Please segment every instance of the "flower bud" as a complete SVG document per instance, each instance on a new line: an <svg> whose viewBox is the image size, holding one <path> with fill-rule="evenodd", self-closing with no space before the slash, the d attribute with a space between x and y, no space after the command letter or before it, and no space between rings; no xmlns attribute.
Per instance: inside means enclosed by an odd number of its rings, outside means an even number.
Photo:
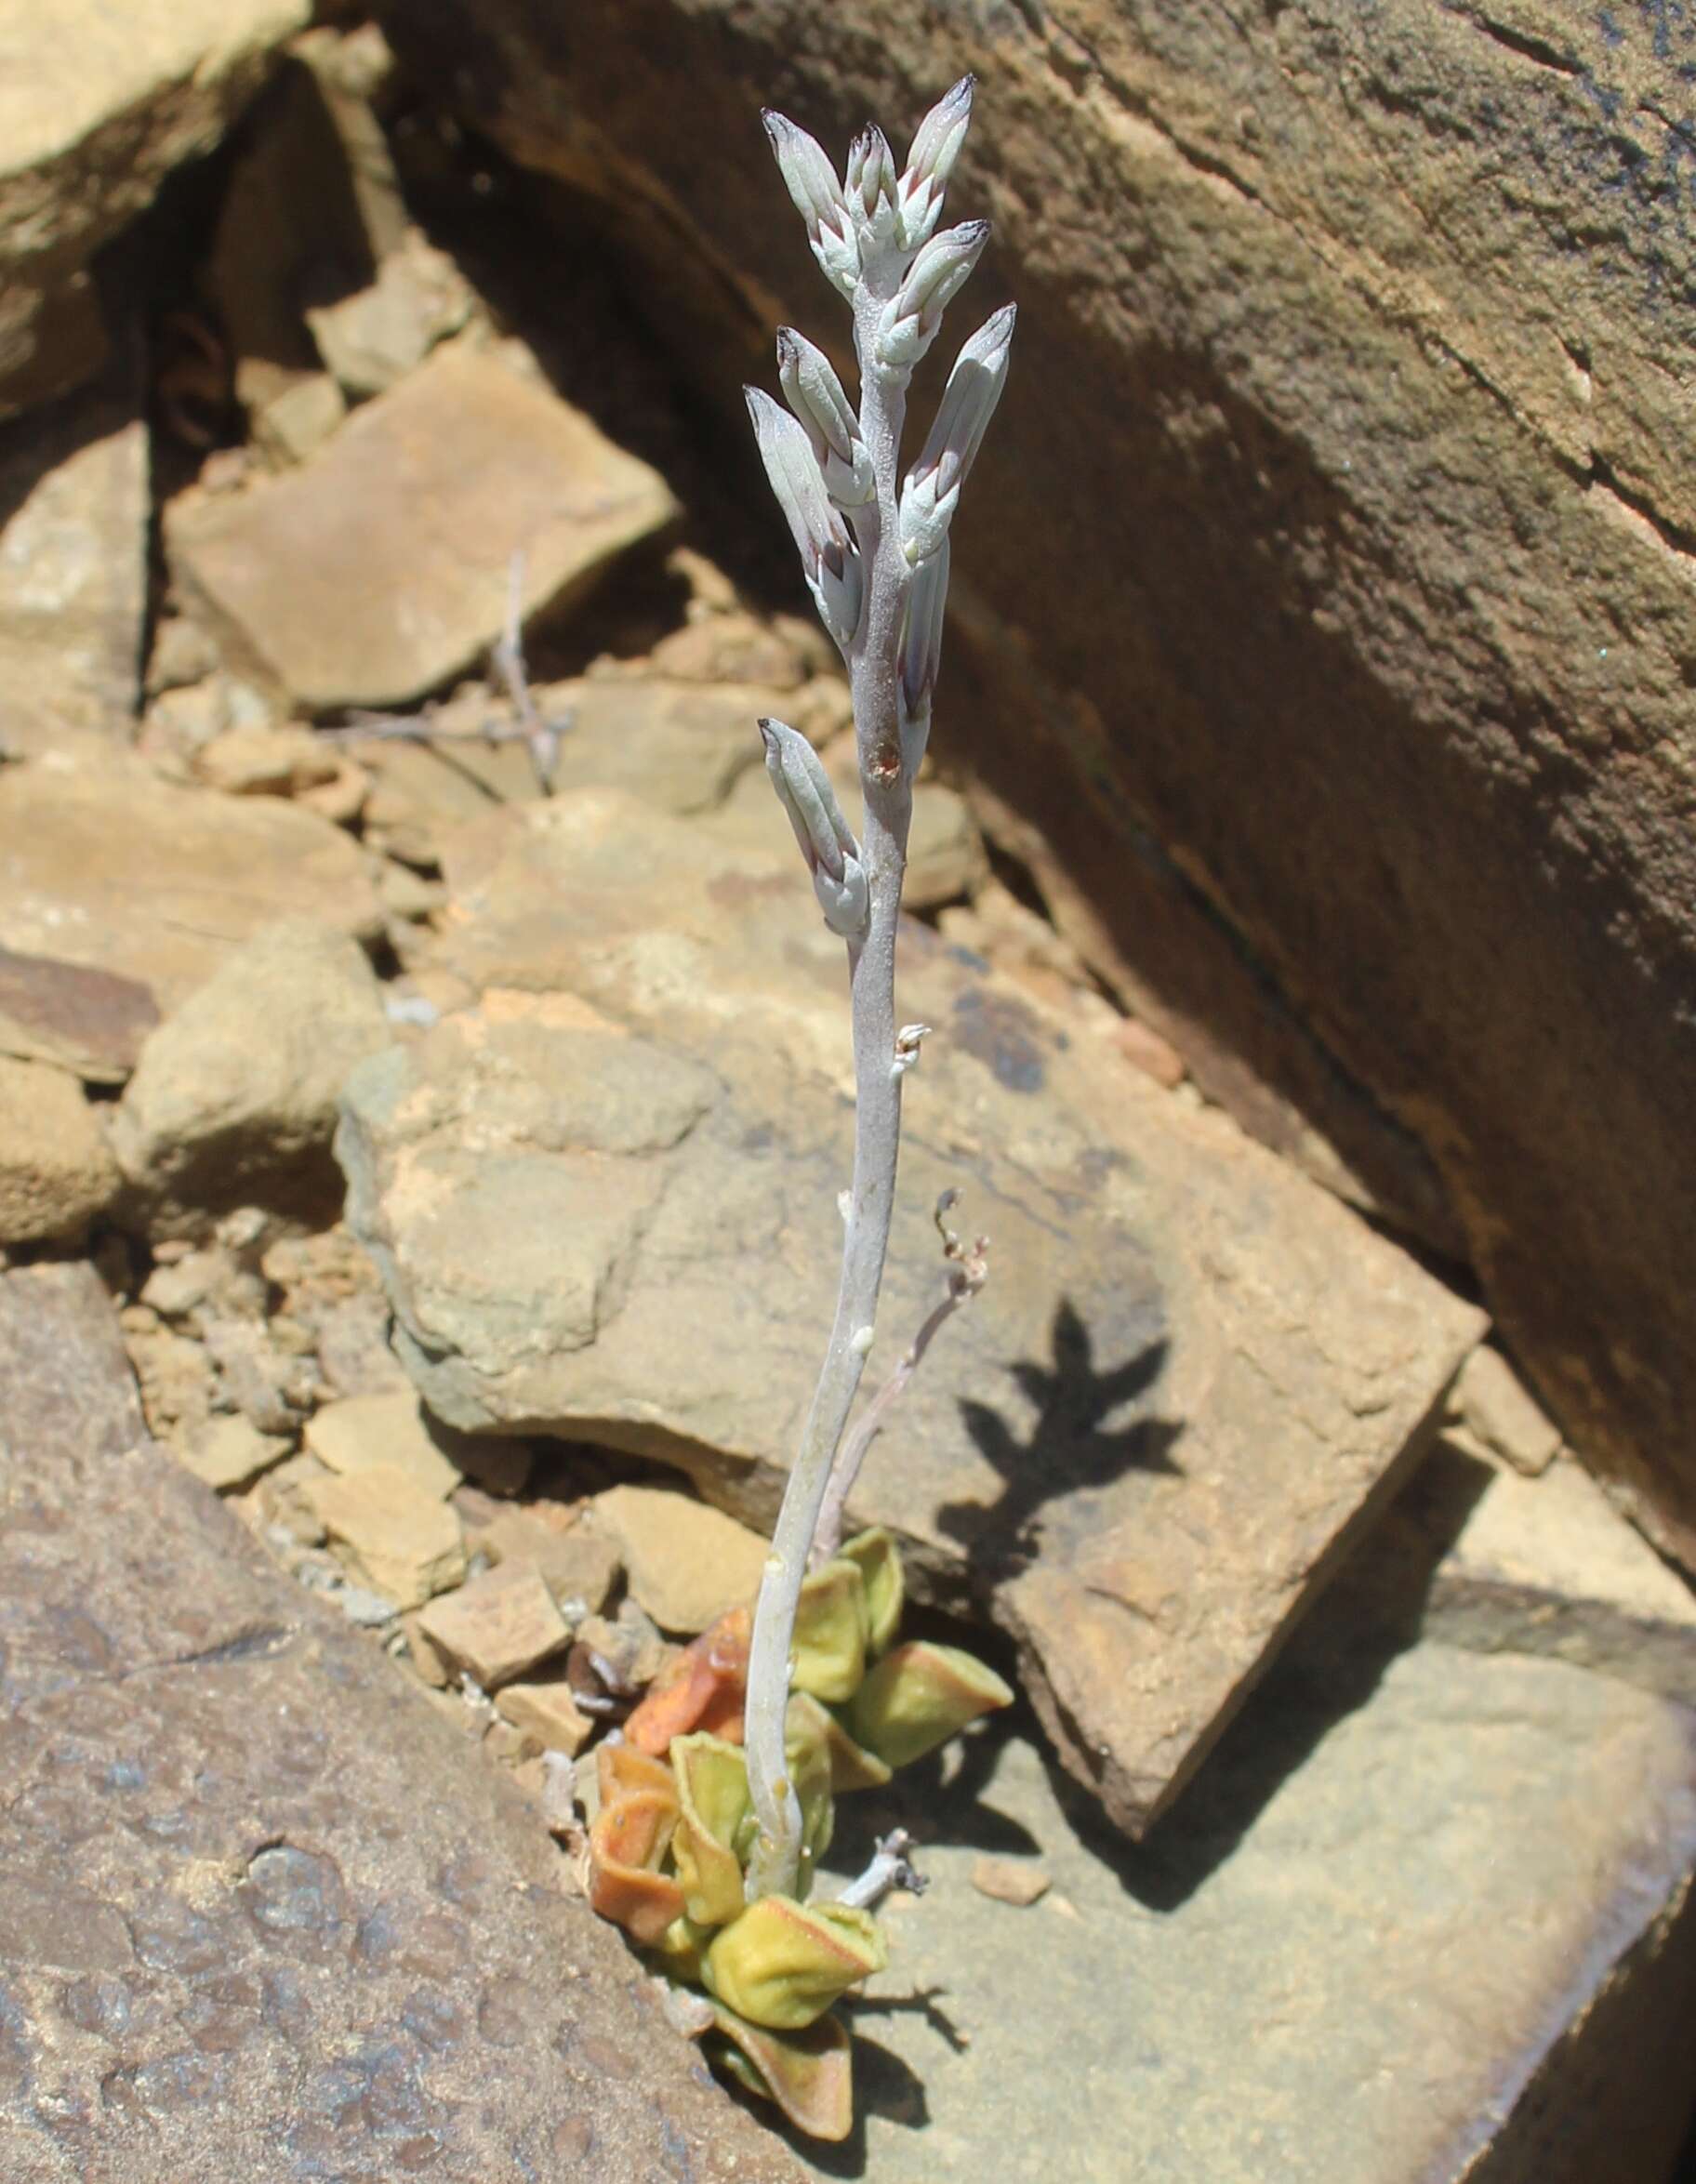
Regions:
<svg viewBox="0 0 1696 2184"><path fill-rule="evenodd" d="M834 167L817 140L786 117L769 109L762 116L784 181L806 225L810 246L827 276L843 295L852 298L859 276L859 255L849 213Z"/></svg>
<svg viewBox="0 0 1696 2184"><path fill-rule="evenodd" d="M749 387L745 393L766 475L800 553L805 576L825 626L844 652L854 641L862 602L862 579L859 559L839 512L832 507L808 430L761 390Z"/></svg>
<svg viewBox="0 0 1696 2184"><path fill-rule="evenodd" d="M853 142L846 165L844 196L857 236L862 265L880 257L898 241L897 174L889 145L881 129L869 125Z"/></svg>
<svg viewBox="0 0 1696 2184"><path fill-rule="evenodd" d="M952 520L961 493L1005 385L1017 308L1009 304L992 315L963 345L951 372L934 423L918 461L908 474L899 506L903 554L916 566L937 549Z"/></svg>
<svg viewBox="0 0 1696 2184"><path fill-rule="evenodd" d="M759 1899L717 1935L707 1953L705 1971L709 1992L745 2020L779 2031L799 2030L814 2023L842 1992L887 1966L887 1951L874 1920L868 1912L838 1904L805 1905L775 1893Z"/></svg>
<svg viewBox="0 0 1696 2184"><path fill-rule="evenodd" d="M898 662L903 764L909 779L915 776L928 740L933 694L939 668L951 558L949 542L946 529L935 550L919 565L908 587Z"/></svg>
<svg viewBox="0 0 1696 2184"><path fill-rule="evenodd" d="M791 409L808 436L829 498L839 507L861 506L875 496L875 482L869 454L861 436L858 420L839 378L825 353L793 328L780 327L775 340L780 383Z"/></svg>
<svg viewBox="0 0 1696 2184"><path fill-rule="evenodd" d="M970 73L958 81L925 116L915 134L897 190L901 241L914 249L929 240L939 218L946 188L969 127L974 80Z"/></svg>
<svg viewBox="0 0 1696 2184"><path fill-rule="evenodd" d="M775 719L762 718L758 723L765 748L766 770L789 819L828 926L847 939L863 934L868 916L868 885L855 838L846 823L825 769L804 736Z"/></svg>
<svg viewBox="0 0 1696 2184"><path fill-rule="evenodd" d="M873 343L877 364L893 376L906 377L925 354L938 329L945 308L970 275L987 241L991 225L985 219L961 224L935 234L919 252L899 290L881 314Z"/></svg>

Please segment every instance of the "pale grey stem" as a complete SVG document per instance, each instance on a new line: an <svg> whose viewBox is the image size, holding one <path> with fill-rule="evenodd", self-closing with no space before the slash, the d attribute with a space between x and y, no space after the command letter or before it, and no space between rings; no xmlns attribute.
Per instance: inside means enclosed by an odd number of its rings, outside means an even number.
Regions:
<svg viewBox="0 0 1696 2184"><path fill-rule="evenodd" d="M785 1725L794 1621L812 1542L834 1461L871 1345L894 1205L903 1074L895 1066L894 963L896 933L911 813L911 786L900 755L899 655L909 569L901 549L898 515L900 440L906 407L906 383L881 375L872 359L877 323L894 287L862 280L855 298L855 341L861 363L860 424L876 482L875 499L851 511L866 576L865 604L848 658L864 801L862 856L869 885L869 923L862 942L848 945L856 1097L855 1158L835 1321L776 1525L757 1603L749 1674L746 1738L749 1789L760 1831L748 1871L747 1896L795 1893L800 1866L802 1816L786 1771Z"/></svg>
<svg viewBox="0 0 1696 2184"><path fill-rule="evenodd" d="M841 1446L831 1472L814 1540L810 1559L815 1568L836 1555L844 1529L845 1506L868 1451L917 1370L936 1333L952 1315L977 1293L987 1276L987 1238L980 1238L970 1252L962 1251L958 1239L944 1226L943 1217L957 1195L950 1190L937 1202L936 1218L949 1263L945 1294L926 1317L890 1378L873 1397Z"/></svg>
<svg viewBox="0 0 1696 2184"><path fill-rule="evenodd" d="M886 1894L897 1889L915 1895L923 1894L929 1883L909 1861L914 1840L906 1829L897 1828L876 1843L874 1855L864 1871L840 1893L835 1901L845 1907L873 1909Z"/></svg>

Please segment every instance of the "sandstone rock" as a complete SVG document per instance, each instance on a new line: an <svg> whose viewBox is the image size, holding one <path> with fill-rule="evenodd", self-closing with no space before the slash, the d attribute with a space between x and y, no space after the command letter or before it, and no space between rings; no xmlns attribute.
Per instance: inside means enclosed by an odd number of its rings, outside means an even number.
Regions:
<svg viewBox="0 0 1696 2184"><path fill-rule="evenodd" d="M595 1732L597 1722L578 1710L570 1684L563 1678L550 1682L525 1682L510 1684L496 1696L497 1714L523 1734L525 1741L543 1751L558 1751L575 1756Z"/></svg>
<svg viewBox="0 0 1696 2184"><path fill-rule="evenodd" d="M328 1146L342 1083L357 1062L387 1044L390 1036L377 980L364 953L345 933L293 920L262 931L232 951L217 972L147 1041L113 1120L113 1147L130 1183L150 1200L217 1211L234 1205L318 1206L337 1200Z"/></svg>
<svg viewBox="0 0 1696 2184"><path fill-rule="evenodd" d="M330 1471L347 1477L378 1463L399 1468L425 1492L444 1501L461 1482L461 1473L434 1435L415 1393L409 1387L339 1399L318 1410L305 1426L305 1445Z"/></svg>
<svg viewBox="0 0 1696 2184"><path fill-rule="evenodd" d="M245 1488L288 1455L291 1444L285 1437L260 1434L245 1416L226 1414L212 1419L180 1444L176 1452L194 1476L216 1491L226 1492Z"/></svg>
<svg viewBox="0 0 1696 2184"><path fill-rule="evenodd" d="M605 441L587 418L497 358L447 348L352 417L313 464L232 496L179 499L166 516L166 547L179 584L219 629L228 651L310 708L406 704L470 668L504 628L510 562L523 551L525 615L555 610L581 597L616 556L670 520L674 503L656 472Z"/></svg>
<svg viewBox="0 0 1696 2184"><path fill-rule="evenodd" d="M353 1578L404 1608L417 1607L464 1579L465 1560L458 1521L454 1512L396 1465L374 1465L352 1474L307 1482L302 1491Z"/></svg>
<svg viewBox="0 0 1696 2184"><path fill-rule="evenodd" d="M1026 1861L1000 1857L980 1856L974 1861L970 1873L971 1886L980 1894L994 1900L1024 1908L1040 1900L1052 1886L1052 1876L1041 1867Z"/></svg>
<svg viewBox="0 0 1696 2184"><path fill-rule="evenodd" d="M566 49L517 4L390 10L396 45L517 158L602 192L629 280L735 426L738 380L768 374L773 317L822 327L828 305L753 122L757 84L839 150L868 110L904 128L952 73L976 71L983 111L950 203L996 216L997 282L1021 302L1019 363L957 527L954 617L934 741L991 788L996 826L1120 998L1178 1046L1208 1094L1437 1241L1464 1239L1504 1332L1573 1446L1625 1484L1675 1550L1696 1558L1696 1295L1688 1277L1696 1185L1689 1150L1696 933L1687 772L1689 544L1696 532L1686 324L1663 298L1691 279L1693 232L1663 212L1686 126L1666 101L1696 53L1696 30L1662 9L1431 11L1418 0L1363 9L1124 9L1088 0L951 8L947 60L905 0L866 0L852 39L818 38L808 0L596 0Z"/></svg>
<svg viewBox="0 0 1696 2184"><path fill-rule="evenodd" d="M305 461L324 445L344 421L348 406L335 379L329 373L319 370L294 379L251 413L250 425L254 443L274 467L282 468Z"/></svg>
<svg viewBox="0 0 1696 2184"><path fill-rule="evenodd" d="M313 1498L317 1486L331 1476L318 1459L303 1449L285 1459L262 1476L256 1489L255 1502L265 1526L275 1529L298 1546L311 1548L323 1546L328 1534Z"/></svg>
<svg viewBox="0 0 1696 2184"><path fill-rule="evenodd" d="M438 343L462 327L472 313L475 299L451 258L430 244L418 230L410 230L378 265L374 283L333 303L308 310L306 315L317 350L340 387L351 396L362 400L383 392L417 367Z"/></svg>
<svg viewBox="0 0 1696 2184"><path fill-rule="evenodd" d="M38 755L79 730L125 743L132 734L147 604L147 556L152 514L147 430L138 395L99 390L0 431L0 749L14 757ZM5 339L0 334L0 408L4 408Z"/></svg>
<svg viewBox="0 0 1696 2184"><path fill-rule="evenodd" d="M994 1237L994 1277L944 1336L868 1461L853 1511L902 1535L924 1591L951 1599L974 1587L1021 1646L1027 1682L1065 1757L1134 1831L1168 1804L1404 1463L1482 1320L1340 1205L1211 1115L1187 1113L1095 1043L912 924L905 936L900 1012L938 1027L910 1090L894 1247L871 1385L882 1380L941 1290L932 1209L944 1187L964 1186L960 1220ZM433 1410L461 1426L586 1437L684 1465L712 1501L766 1530L830 1317L848 1138L841 946L823 928L789 842L772 865L725 859L708 830L602 791L486 820L450 851L443 952L484 1001L354 1075L338 1147L350 1180L350 1218L384 1270L401 1354Z"/></svg>
<svg viewBox="0 0 1696 2184"><path fill-rule="evenodd" d="M235 946L278 920L310 920L358 937L377 937L382 916L358 847L338 827L276 800L235 800L166 786L140 765L115 761L98 769L75 770L39 763L0 770L0 945L140 979L167 1011L208 979Z"/></svg>
<svg viewBox="0 0 1696 2184"><path fill-rule="evenodd" d="M76 1079L45 1064L14 1060L0 1053L0 1243L25 1243L76 1237L113 1200L122 1183L109 1145Z"/></svg>
<svg viewBox="0 0 1696 2184"><path fill-rule="evenodd" d="M1408 1643L1422 1635L1487 1653L1518 1653L1559 1660L1606 1674L1686 1705L1696 1705L1696 1594L1611 1506L1598 1486L1570 1458L1558 1459L1534 1478L1477 1458L1465 1442L1448 1433L1336 1580L1345 1631L1382 1628Z"/></svg>
<svg viewBox="0 0 1696 2184"><path fill-rule="evenodd" d="M46 1267L1 1278L0 1627L11 1708L4 1741L9 1836L0 1910L6 1939L6 2056L0 2118L8 2183L76 2177L272 2184L280 2177L657 2177L687 2171L704 2184L792 2184L799 2172L786 2151L706 2081L696 2058L652 2008L623 1939L563 1886L559 1854L519 1794L483 1765L367 1637L279 1573L232 1516L174 1463L141 1447L134 1393L99 1287L86 1268Z"/></svg>
<svg viewBox="0 0 1696 2184"><path fill-rule="evenodd" d="M595 1497L595 1517L616 1542L624 1561L632 1595L662 1630L684 1635L698 1635L728 1609L749 1603L758 1591L769 1544L768 1539L700 1502L666 1489L620 1485Z"/></svg>
<svg viewBox="0 0 1696 2184"><path fill-rule="evenodd" d="M299 797L340 825L357 816L366 782L363 770L331 743L303 726L255 725L225 730L195 753L194 773L206 785L232 794Z"/></svg>
<svg viewBox="0 0 1696 2184"><path fill-rule="evenodd" d="M0 947L0 1054L54 1065L92 1084L121 1084L134 1067L142 1039L159 1020L152 991L139 981L44 956L22 954Z"/></svg>
<svg viewBox="0 0 1696 2184"><path fill-rule="evenodd" d="M418 1629L450 1661L468 1672L486 1692L516 1679L567 1646L571 1635L536 1566L510 1560L476 1578L447 1597L432 1602L418 1618Z"/></svg>
<svg viewBox="0 0 1696 2184"><path fill-rule="evenodd" d="M1498 1349L1482 1345L1469 1357L1451 1396L1448 1413L1451 1430L1471 1442L1478 1452L1500 1458L1517 1470L1533 1476L1547 1468L1560 1448L1560 1433Z"/></svg>
<svg viewBox="0 0 1696 2184"><path fill-rule="evenodd" d="M265 78L279 45L308 20L306 0L201 0L116 15L86 0L57 12L48 36L21 13L7 26L0 127L0 284L7 298L0 323L0 417L41 400L83 377L98 364L102 346L86 271L93 253L153 200L172 169L208 152Z"/></svg>
<svg viewBox="0 0 1696 2184"><path fill-rule="evenodd" d="M563 1606L576 1602L579 1612L596 1613L603 1608L623 1569L622 1554L616 1542L586 1523L563 1520L576 1516L555 1503L517 1507L500 1506L478 1522L465 1518L468 1546L500 1565L510 1560L531 1565L539 1571L554 1599Z"/></svg>

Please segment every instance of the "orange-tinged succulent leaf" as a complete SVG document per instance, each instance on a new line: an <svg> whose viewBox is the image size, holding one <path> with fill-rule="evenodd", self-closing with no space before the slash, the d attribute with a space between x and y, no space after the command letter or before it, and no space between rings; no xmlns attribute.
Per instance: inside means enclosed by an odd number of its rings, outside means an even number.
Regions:
<svg viewBox="0 0 1696 2184"><path fill-rule="evenodd" d="M600 1805L603 1810L622 1798L639 1792L676 1800L675 1780L668 1765L624 1742L604 1741L596 1748L595 1756Z"/></svg>
<svg viewBox="0 0 1696 2184"><path fill-rule="evenodd" d="M623 1926L639 1941L652 1945L683 1912L682 1891L676 1879L660 1872L681 1812L677 1788L671 1768L624 1744L603 1744L596 1750L601 1807L589 1832L590 1907Z"/></svg>
<svg viewBox="0 0 1696 2184"><path fill-rule="evenodd" d="M848 2137L853 2122L851 2051L848 2032L839 2019L828 2014L802 2031L780 2032L752 2024L715 2001L715 2034L709 2034L709 2054L752 2093L773 2101L798 2130L821 2140L839 2141Z"/></svg>
<svg viewBox="0 0 1696 2184"><path fill-rule="evenodd" d="M711 1735L696 1734L673 1739L669 1755L682 1807L672 1841L672 1855L689 1918L704 1926L724 1926L738 1915L744 1905L744 1875L736 1843L750 1807L746 1761L741 1749Z"/></svg>
<svg viewBox="0 0 1696 2184"><path fill-rule="evenodd" d="M802 1584L797 1608L792 1646L792 1688L828 1702L840 1702L850 1698L865 1673L869 1621L863 1577L856 1563L837 1557L808 1576Z"/></svg>
<svg viewBox="0 0 1696 2184"><path fill-rule="evenodd" d="M687 1646L656 1682L625 1724L626 1742L655 1757L664 1755L672 1738L703 1728L731 1742L740 1742L752 1618L751 1608L732 1609Z"/></svg>
<svg viewBox="0 0 1696 2184"><path fill-rule="evenodd" d="M874 1659L888 1649L898 1628L904 1604L904 1576L899 1552L890 1532L878 1526L862 1532L841 1544L838 1557L855 1563L860 1569L865 1590L868 1619L868 1650Z"/></svg>
<svg viewBox="0 0 1696 2184"><path fill-rule="evenodd" d="M844 1713L849 1732L859 1744L897 1768L931 1752L980 1714L1011 1704L1014 1693L998 1674L962 1649L914 1640L893 1649L869 1671Z"/></svg>
<svg viewBox="0 0 1696 2184"><path fill-rule="evenodd" d="M815 2022L845 1990L886 1966L887 1952L878 1926L869 1912L840 1904L807 1906L789 1897L774 1894L758 1899L715 1937L707 1952L704 1970L707 1988L715 1998L754 2024L779 2031L798 2031Z"/></svg>
<svg viewBox="0 0 1696 2184"><path fill-rule="evenodd" d="M809 1695L798 1692L789 1699L786 1717L786 1739L799 1747L803 1738L822 1745L829 1763L829 1786L833 1794L884 1786L892 1778L892 1770L880 1757L856 1744L835 1714Z"/></svg>

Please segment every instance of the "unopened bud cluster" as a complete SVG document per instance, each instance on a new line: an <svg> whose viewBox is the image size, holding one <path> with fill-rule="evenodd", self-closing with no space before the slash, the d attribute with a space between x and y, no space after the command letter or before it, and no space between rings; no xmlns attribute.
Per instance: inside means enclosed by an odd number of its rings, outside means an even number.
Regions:
<svg viewBox="0 0 1696 2184"><path fill-rule="evenodd" d="M898 673L902 771L909 782L924 752L939 659L948 577L948 532L962 489L1006 380L1015 311L1010 305L996 312L962 347L922 452L897 493L894 477L881 478L857 412L825 351L788 326L777 333L778 378L788 408L752 388L747 396L765 471L790 529L820 616L852 669L868 620L875 545L892 510L901 550L894 614L882 620L901 631ZM939 227L946 189L970 124L974 79L964 76L925 116L900 169L881 129L869 126L855 139L841 178L817 140L782 115L768 112L763 120L781 172L821 268L854 308L861 368L899 395L936 337L946 309L977 264L990 234L987 220ZM823 796L795 748L803 739L765 722L768 769L795 827L831 927L853 940L855 904L864 931L865 877L820 768Z"/></svg>

